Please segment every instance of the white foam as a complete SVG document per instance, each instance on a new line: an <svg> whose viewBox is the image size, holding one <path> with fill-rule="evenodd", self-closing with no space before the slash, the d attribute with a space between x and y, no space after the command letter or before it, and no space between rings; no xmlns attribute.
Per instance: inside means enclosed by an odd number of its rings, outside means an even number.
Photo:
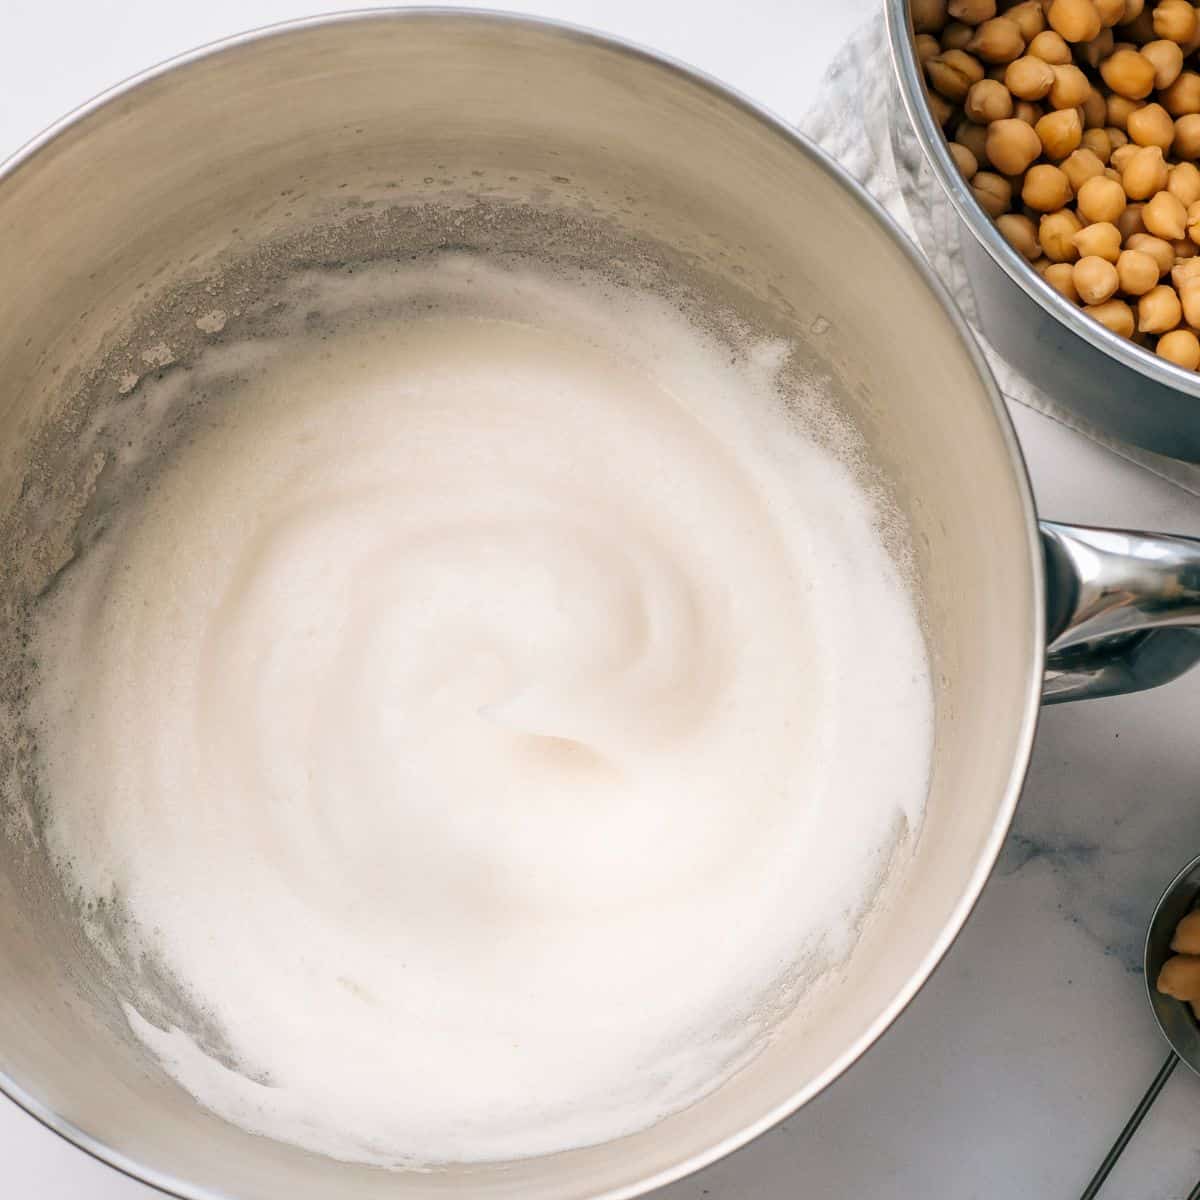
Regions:
<svg viewBox="0 0 1200 1200"><path fill-rule="evenodd" d="M380 294L420 302L421 318L368 320L324 342L292 338L232 358L260 366L211 424L165 462L149 492L116 508L107 535L73 566L38 615L36 700L51 845L86 897L118 896L143 937L222 1032L241 1074L209 1058L183 1029L159 1029L128 1005L131 1027L201 1104L250 1130L346 1159L391 1165L508 1159L603 1141L647 1126L714 1089L769 1037L770 1013L848 953L898 838L920 827L931 747L931 689L914 603L878 532L880 514L844 463L806 438L783 411L779 344L733 355L662 300L602 284L450 256L337 281L308 280L308 298L328 312Z"/></svg>

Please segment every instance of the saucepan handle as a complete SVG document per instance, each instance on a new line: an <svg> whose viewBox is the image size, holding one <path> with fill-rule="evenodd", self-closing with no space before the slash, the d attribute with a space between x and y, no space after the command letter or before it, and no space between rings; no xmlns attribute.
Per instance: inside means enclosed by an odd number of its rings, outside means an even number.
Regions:
<svg viewBox="0 0 1200 1200"><path fill-rule="evenodd" d="M1200 661L1200 539L1041 522L1047 581L1047 653L1043 689L1043 703L1107 696L1147 689L1172 680Z"/></svg>

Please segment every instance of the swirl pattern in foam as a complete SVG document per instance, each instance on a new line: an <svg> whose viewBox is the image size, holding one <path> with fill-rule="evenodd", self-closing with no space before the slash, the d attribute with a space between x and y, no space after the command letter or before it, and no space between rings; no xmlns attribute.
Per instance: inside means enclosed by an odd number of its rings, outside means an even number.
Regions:
<svg viewBox="0 0 1200 1200"><path fill-rule="evenodd" d="M734 353L664 300L592 279L449 256L304 284L306 303L344 315L387 294L393 315L346 323L324 341L297 336L226 350L243 382L108 515L106 533L63 577L38 614L36 714L53 852L84 898L118 897L141 937L222 1033L223 1062L133 994L125 997L128 1021L165 1068L206 1107L248 1129L340 1158L389 1165L508 1159L594 1143L645 1127L707 1094L760 1047L775 1015L850 951L890 858L919 829L929 766L933 703L915 605L878 531L880 514L850 469L788 416L778 344Z"/></svg>

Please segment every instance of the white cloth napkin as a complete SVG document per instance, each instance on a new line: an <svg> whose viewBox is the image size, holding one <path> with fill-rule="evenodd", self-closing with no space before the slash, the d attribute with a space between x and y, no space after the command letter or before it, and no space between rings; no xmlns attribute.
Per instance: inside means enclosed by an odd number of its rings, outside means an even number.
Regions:
<svg viewBox="0 0 1200 1200"><path fill-rule="evenodd" d="M891 64L883 18L880 12L855 32L828 68L817 104L799 121L799 128L820 145L872 193L922 251L953 296L977 336L1006 401L1026 405L1066 425L1193 494L1200 495L1200 466L1178 462L1121 442L1057 403L993 350L980 326L961 250L961 238L967 236L929 167L902 107Z"/></svg>

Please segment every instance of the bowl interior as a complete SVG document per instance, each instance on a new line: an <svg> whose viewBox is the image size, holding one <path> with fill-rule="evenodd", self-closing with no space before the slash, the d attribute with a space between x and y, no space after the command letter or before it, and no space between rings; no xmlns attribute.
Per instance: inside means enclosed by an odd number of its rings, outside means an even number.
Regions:
<svg viewBox="0 0 1200 1200"><path fill-rule="evenodd" d="M0 539L9 567L0 596L11 630L76 546L98 472L72 436L104 405L121 405L127 380L158 361L185 380L197 348L196 314L219 305L248 323L271 275L458 246L505 254L536 246L564 258L691 279L746 319L803 346L824 402L858 431L863 475L885 494L904 527L936 682L935 758L924 828L846 964L780 1025L772 1042L732 1080L691 1108L622 1141L520 1163L395 1174L334 1162L244 1133L201 1110L131 1039L111 986L58 894L40 842L35 747L20 732L20 639L9 638L0 683L0 979L0 1085L33 1113L105 1159L179 1196L244 1200L481 1197L559 1200L636 1195L731 1150L805 1102L855 1060L910 999L953 940L991 869L1012 813L1034 730L1043 638L1041 564L1030 497L1011 429L969 334L902 239L852 185L786 128L702 78L644 53L577 31L494 15L402 10L301 22L211 48L116 91L10 165L0 184L0 252L9 285L0 291Z"/></svg>

